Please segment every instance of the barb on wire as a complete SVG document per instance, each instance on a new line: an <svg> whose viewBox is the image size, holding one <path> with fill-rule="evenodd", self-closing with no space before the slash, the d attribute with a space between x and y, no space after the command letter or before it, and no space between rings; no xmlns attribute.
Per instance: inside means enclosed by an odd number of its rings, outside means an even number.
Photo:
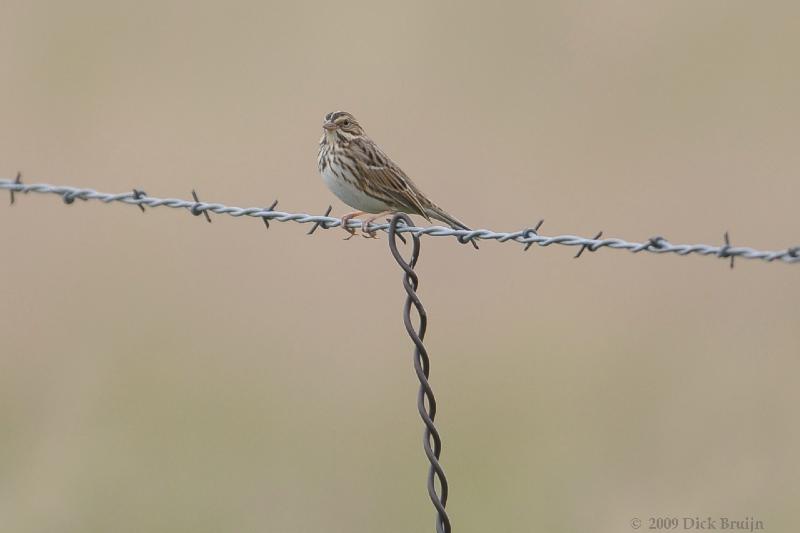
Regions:
<svg viewBox="0 0 800 533"><path fill-rule="evenodd" d="M577 258L576 259L580 257L587 248L591 252L595 252L596 248L591 244L588 243L583 245L573 258ZM603 231L599 231L592 240L597 241L602 237Z"/></svg>
<svg viewBox="0 0 800 533"><path fill-rule="evenodd" d="M270 227L269 219L267 216L263 216L262 219L267 229L271 228ZM272 211L274 210L278 203L278 200L276 199L267 210L271 212Z"/></svg>
<svg viewBox="0 0 800 533"><path fill-rule="evenodd" d="M428 380L430 373L430 360L423 342L427 326L427 317L426 312L416 292L419 282L418 277L414 270L419 257L420 247L420 240L417 234L412 233L412 247L410 260L406 261L397 248L398 229L401 222L407 227L412 227L412 220L405 213L397 213L391 220L389 228L389 248L394 258L403 271L403 285L407 295L403 310L403 319L406 330L414 345L414 366L420 385L417 402L419 413L425 426L423 440L424 450L430 464L427 482L428 493L437 512L436 527L437 533L451 533L451 525L445 509L448 496L448 484L443 470L439 462L442 447L440 435L434 424L436 412L436 401ZM413 305L419 319L419 325L416 330L412 324L411 311ZM436 491L436 479L439 483L440 493Z"/></svg>
<svg viewBox="0 0 800 533"><path fill-rule="evenodd" d="M768 262L800 263L799 246L770 251L730 245L716 246L704 244L672 244L662 237L641 242L631 242L617 238L588 238L572 235L543 236L529 228L511 232L499 232L483 229L469 231L437 226L420 227L404 226L397 228L397 234L408 233L419 236L456 237L459 241L494 240L501 242L513 241L525 245L536 245L542 247L554 245L585 247L593 251L603 248L628 251L635 253L643 251L656 254L672 253L681 256L694 254L707 256L749 259L756 259ZM152 208L163 206L178 209L185 209L194 214L204 213L209 221L208 212L236 217L247 216L261 218L268 217L270 221L308 223L327 229L341 227L341 219L325 215L314 215L267 210L260 207L243 208L221 204L170 198L143 196L136 198L129 192L116 194L99 192L94 190L40 183L33 184L17 183L11 180L0 179L0 188L14 192L49 194L60 196L69 204L77 198L84 200L97 200L107 204L116 202L148 206ZM371 224L370 230L388 232L390 224ZM349 227L360 228L360 221L351 218Z"/></svg>
<svg viewBox="0 0 800 533"><path fill-rule="evenodd" d="M142 190L136 189L134 188L132 191L134 199L139 200L147 196L146 192ZM145 206L140 203L139 202L138 206L143 213L145 212Z"/></svg>
<svg viewBox="0 0 800 533"><path fill-rule="evenodd" d="M20 185L21 183L22 173L18 171L16 175L16 177L13 183L16 185ZM8 192L10 192L10 205L14 205L15 201L15 190L12 189Z"/></svg>
<svg viewBox="0 0 800 533"><path fill-rule="evenodd" d="M650 237L641 250L634 250L634 253L643 250L653 251L657 251L661 250L663 246L669 246L664 237L660 236L654 236Z"/></svg>
<svg viewBox="0 0 800 533"><path fill-rule="evenodd" d="M203 203L199 201L198 195L194 189L191 192L195 202L195 205L191 207L190 211L194 216L204 215L208 223L212 222L209 214L207 209Z"/></svg>
<svg viewBox="0 0 800 533"><path fill-rule="evenodd" d="M534 236L538 236L538 231L543 224L545 219L540 219L538 223L532 228L527 228L529 229L524 230L524 236L527 237ZM528 242L525 246L523 251L527 251L533 244L533 242Z"/></svg>
<svg viewBox="0 0 800 533"><path fill-rule="evenodd" d="M724 246L722 246L719 253L719 257L730 257L730 269L734 269L734 261L735 257L729 251L731 247L730 244L730 240L728 230L724 234Z"/></svg>
<svg viewBox="0 0 800 533"><path fill-rule="evenodd" d="M317 221L307 233L307 235L312 235L317 229L321 224L325 230L329 228L324 221ZM324 213L323 217L328 217L332 211L332 207L330 204Z"/></svg>
<svg viewBox="0 0 800 533"><path fill-rule="evenodd" d="M81 200L85 201L88 199L79 194L79 191L76 190L72 191L67 191L62 195L62 199L64 203L68 205L72 205L77 197L81 199Z"/></svg>

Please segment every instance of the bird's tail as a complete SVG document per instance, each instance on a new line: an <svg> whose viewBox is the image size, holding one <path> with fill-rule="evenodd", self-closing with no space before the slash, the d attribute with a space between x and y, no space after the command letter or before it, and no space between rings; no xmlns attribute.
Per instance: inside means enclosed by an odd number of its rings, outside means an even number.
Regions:
<svg viewBox="0 0 800 533"><path fill-rule="evenodd" d="M466 225L437 206L436 205L426 208L426 216L440 221L445 223L456 229L471 230Z"/></svg>
<svg viewBox="0 0 800 533"><path fill-rule="evenodd" d="M433 205L430 207L426 208L426 216L443 222L449 225L454 229L458 229L470 231L472 230L459 220L449 214L437 206ZM470 239L470 241L475 248L478 249L478 247L474 240Z"/></svg>

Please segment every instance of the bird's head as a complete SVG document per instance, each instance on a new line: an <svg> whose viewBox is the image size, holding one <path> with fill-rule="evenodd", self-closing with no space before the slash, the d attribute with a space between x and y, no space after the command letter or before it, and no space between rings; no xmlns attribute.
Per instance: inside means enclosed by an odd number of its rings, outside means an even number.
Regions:
<svg viewBox="0 0 800 533"><path fill-rule="evenodd" d="M324 133L329 141L341 141L348 142L357 137L364 135L364 131L353 115L347 112L341 111L334 111L326 115L323 125Z"/></svg>

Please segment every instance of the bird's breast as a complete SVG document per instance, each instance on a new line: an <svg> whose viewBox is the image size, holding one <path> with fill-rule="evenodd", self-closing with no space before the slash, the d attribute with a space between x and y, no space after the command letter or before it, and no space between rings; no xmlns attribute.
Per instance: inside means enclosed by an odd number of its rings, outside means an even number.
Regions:
<svg viewBox="0 0 800 533"><path fill-rule="evenodd" d="M372 213L377 213L391 209L388 205L379 199L369 195L358 185L358 179L353 173L355 166L344 166L334 157L323 155L320 160L320 173L327 187L344 203L357 210Z"/></svg>

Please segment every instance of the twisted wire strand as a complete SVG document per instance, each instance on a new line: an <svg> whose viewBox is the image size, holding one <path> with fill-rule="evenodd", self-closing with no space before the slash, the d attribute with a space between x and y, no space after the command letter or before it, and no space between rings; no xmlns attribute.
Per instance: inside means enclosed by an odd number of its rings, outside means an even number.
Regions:
<svg viewBox="0 0 800 533"><path fill-rule="evenodd" d="M428 380L430 372L430 360L423 342L427 326L427 314L416 292L419 284L418 277L414 271L420 252L420 240L417 234L412 233L412 249L410 261L406 261L397 248L397 238L402 239L399 232L401 228L400 222L410 227L413 221L406 215L398 212L391 220L389 227L389 245L391 253L403 271L403 285L407 295L403 311L403 319L406 330L414 345L414 366L420 385L417 402L419 414L424 423L423 446L430 465L427 478L427 487L430 498L437 512L436 529L437 533L451 533L450 521L445 509L448 496L448 484L443 470L439 462L442 447L441 438L434 424L436 412L436 401ZM419 318L419 327L415 330L411 317L412 304ZM435 480L439 480L440 494L436 492Z"/></svg>
<svg viewBox="0 0 800 533"><path fill-rule="evenodd" d="M694 254L722 258L733 258L754 259L770 262L800 263L800 245L780 250L763 250L726 244L718 246L703 244L672 244L662 237L652 237L644 242L631 242L617 238L587 238L569 234L548 237L539 234L536 228L527 228L512 232L498 232L486 229L462 230L439 226L417 227L410 225L397 227L398 234L407 233L418 236L455 237L462 243L478 240L496 240L503 243L511 241L525 245L526 250L533 244L543 247L554 245L575 246L593 251L603 248L660 254L672 253L682 256ZM103 193L92 189L50 185L45 183L28 184L2 178L0 188L15 193L28 193L51 194L61 196L66 203L70 204L77 200L96 200L106 203L118 202L143 207L167 207L187 210L195 215L213 213L236 217L249 216L269 221L307 223L327 229L341 226L341 220L335 217L278 211L269 208L257 207L242 208L218 203L212 203L171 198L161 198L149 196L138 190L122 193ZM373 223L367 228L371 231L382 231L388 233L390 225L385 223ZM347 228L361 228L361 220L351 219L348 223Z"/></svg>

